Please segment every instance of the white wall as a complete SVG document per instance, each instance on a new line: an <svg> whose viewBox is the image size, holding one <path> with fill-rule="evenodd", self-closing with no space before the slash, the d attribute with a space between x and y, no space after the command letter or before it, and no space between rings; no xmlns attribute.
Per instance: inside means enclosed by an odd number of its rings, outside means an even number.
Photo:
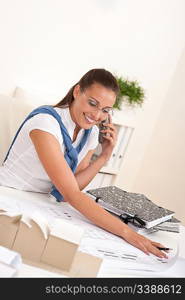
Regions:
<svg viewBox="0 0 185 300"><path fill-rule="evenodd" d="M178 63L176 70L172 79L163 105L153 134L143 160L134 185L132 189L141 191L161 205L165 205L166 201L168 203L168 207L176 212L176 216L185 224L185 50L182 56Z"/></svg>
<svg viewBox="0 0 185 300"><path fill-rule="evenodd" d="M93 67L105 67L126 76L138 79L145 88L150 99L154 90L164 91L164 85L171 75L184 45L184 10L185 4L183 0L165 0L161 1L143 0L105 0L70 0L66 1L62 0L0 0L1 7L0 12L1 55L0 60L1 70L0 91L8 91L19 83L45 89L63 91L70 87L83 73Z"/></svg>
<svg viewBox="0 0 185 300"><path fill-rule="evenodd" d="M124 165L118 177L117 184L130 190L134 188L139 175L146 150L151 140L152 134L157 123L159 114L169 88L178 62L182 54L185 44L185 20L184 16L185 6L184 0L72 0L0 0L0 35L1 39L0 56L0 93L10 94L17 84L29 88L47 91L63 96L67 91L85 72L94 67L103 67L131 79L137 79L146 91L146 102L142 109L137 116L137 126L127 153Z"/></svg>

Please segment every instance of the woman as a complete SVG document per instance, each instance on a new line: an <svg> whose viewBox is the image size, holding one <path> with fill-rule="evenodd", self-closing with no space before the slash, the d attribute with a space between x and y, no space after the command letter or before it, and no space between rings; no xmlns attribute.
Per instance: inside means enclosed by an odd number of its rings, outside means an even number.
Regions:
<svg viewBox="0 0 185 300"><path fill-rule="evenodd" d="M151 241L145 237L135 232L119 219L110 214L89 197L85 193L81 192L95 176L110 157L116 142L116 131L110 119L110 123L106 125L107 129L102 131L104 138L102 145L102 151L100 155L97 159L90 163L93 154L98 143L98 129L97 125L109 116L116 99L116 96L119 91L116 79L111 73L103 69L93 69L88 72L82 77L78 83L73 86L63 100L58 103L52 110L51 115L42 111L37 111L27 119L16 137L3 165L0 169L0 184L22 190L46 193L52 191L58 202L64 200L69 202L71 205L95 224L116 235L121 237L129 243L143 251L147 254L151 253L159 257L167 257L165 253L159 250L157 247L163 247L161 244ZM52 112L60 116L62 120L62 129ZM80 149L76 153L73 148L80 145Z"/></svg>

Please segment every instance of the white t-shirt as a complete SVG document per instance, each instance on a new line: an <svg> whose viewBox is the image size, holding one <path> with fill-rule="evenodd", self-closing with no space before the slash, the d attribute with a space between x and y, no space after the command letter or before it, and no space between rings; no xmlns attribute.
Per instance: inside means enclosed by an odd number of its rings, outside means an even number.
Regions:
<svg viewBox="0 0 185 300"><path fill-rule="evenodd" d="M21 190L45 193L49 193L52 187L52 183L39 159L36 151L29 134L33 129L39 129L45 131L54 135L59 142L63 153L65 149L60 127L56 119L52 116L48 114L37 114L26 122L19 133L15 142L10 151L8 158L2 167L0 167L0 185L11 187ZM78 156L78 165L88 152L88 151L96 148L98 144L98 130L97 126L93 126L92 130L85 145ZM71 118L69 108L55 108L61 117L64 124L67 129L72 140L75 127L75 124ZM84 133L84 129L81 128L73 145L75 148L79 143Z"/></svg>

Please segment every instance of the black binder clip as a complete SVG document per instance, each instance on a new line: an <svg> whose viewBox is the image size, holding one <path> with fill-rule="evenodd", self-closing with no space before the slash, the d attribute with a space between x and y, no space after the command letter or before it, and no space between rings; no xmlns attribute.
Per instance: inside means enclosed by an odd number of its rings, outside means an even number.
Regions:
<svg viewBox="0 0 185 300"><path fill-rule="evenodd" d="M143 220L139 218L136 214L132 216L124 213L125 214L122 214L118 217L126 224L128 224L128 222L133 223L135 226L144 227L146 224Z"/></svg>
<svg viewBox="0 0 185 300"><path fill-rule="evenodd" d="M102 198L100 197L96 197L95 202L96 202L100 201L98 200Z"/></svg>

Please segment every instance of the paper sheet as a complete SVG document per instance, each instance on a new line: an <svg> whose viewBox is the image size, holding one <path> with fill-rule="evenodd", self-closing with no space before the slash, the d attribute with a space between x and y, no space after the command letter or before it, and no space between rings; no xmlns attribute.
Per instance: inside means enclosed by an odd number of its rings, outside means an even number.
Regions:
<svg viewBox="0 0 185 300"><path fill-rule="evenodd" d="M155 277L159 278L164 277L164 278L173 277L171 278L180 277L185 278L185 259L181 257L178 257L176 261L165 270L160 270L156 272L142 269L134 270L125 269L123 265L118 262L116 264L115 261L110 261L108 262L104 260L99 271L98 276L99 277L137 277L135 278L142 277L146 277L144 278L151 277Z"/></svg>
<svg viewBox="0 0 185 300"><path fill-rule="evenodd" d="M11 200L10 202L10 198L6 196L1 196L0 194L0 209L7 211L19 211L20 209L20 208L16 200L15 199L11 199Z"/></svg>
<svg viewBox="0 0 185 300"><path fill-rule="evenodd" d="M6 264L0 262L0 278L4 278L15 277L17 272L18 271L14 268Z"/></svg>
<svg viewBox="0 0 185 300"><path fill-rule="evenodd" d="M160 271L164 271L170 267L174 264L178 256L178 248L176 243L173 243L173 250L168 255L168 259L164 259L158 258L151 254L149 256L140 250L125 242L119 243L112 240L111 244L109 240L94 240L90 238L85 238L87 239L83 239L79 250L93 254L103 259L103 263L100 272L110 272L110 265L111 267L111 272L117 274L122 270L139 270L156 272ZM171 244L172 247L172 241Z"/></svg>
<svg viewBox="0 0 185 300"><path fill-rule="evenodd" d="M18 253L7 248L0 246L0 260L1 262L12 266L13 267L17 268L16 269L20 268L21 262L22 262L21 257Z"/></svg>

